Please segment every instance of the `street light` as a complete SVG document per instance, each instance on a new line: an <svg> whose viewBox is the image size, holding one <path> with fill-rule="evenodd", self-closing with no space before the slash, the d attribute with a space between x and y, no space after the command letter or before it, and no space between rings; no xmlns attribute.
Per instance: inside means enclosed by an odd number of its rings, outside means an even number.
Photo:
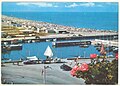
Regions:
<svg viewBox="0 0 120 86"><path fill-rule="evenodd" d="M52 68L48 66L44 66L44 69L42 69L43 79L43 83L46 84L46 79L47 73L46 75L47 71L46 69L48 68L52 69Z"/></svg>

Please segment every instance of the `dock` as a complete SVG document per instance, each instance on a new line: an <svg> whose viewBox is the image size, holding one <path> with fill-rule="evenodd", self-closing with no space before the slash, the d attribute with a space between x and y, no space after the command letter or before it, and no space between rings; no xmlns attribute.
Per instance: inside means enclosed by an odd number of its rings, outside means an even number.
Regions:
<svg viewBox="0 0 120 86"><path fill-rule="evenodd" d="M68 42L53 42L53 46L58 47L63 47L74 46L87 45L91 45L91 41L70 41Z"/></svg>
<svg viewBox="0 0 120 86"><path fill-rule="evenodd" d="M107 40L118 40L118 34L113 34L115 35L103 35L89 36L84 36L70 37L60 37L54 38L56 37L47 38L49 37L41 38L38 39L34 37L25 38L21 39L23 38L14 38L6 39L2 39L2 43L5 42L16 44L23 43L27 43L40 42L52 41L56 40L54 41L62 41L75 40L92 40L96 39Z"/></svg>

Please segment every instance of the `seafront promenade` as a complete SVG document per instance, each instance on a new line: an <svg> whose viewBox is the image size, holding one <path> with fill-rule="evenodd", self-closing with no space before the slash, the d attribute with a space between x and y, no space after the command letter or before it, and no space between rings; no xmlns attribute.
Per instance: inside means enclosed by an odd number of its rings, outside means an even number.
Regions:
<svg viewBox="0 0 120 86"><path fill-rule="evenodd" d="M74 60L70 60L64 59L63 60L68 63L61 63L45 64L35 64L25 65L21 63L20 63L18 67L18 65L14 65L11 63L5 63L3 67L1 68L2 72L2 80L6 81L6 85L7 83L10 84L37 84L47 84L52 85L50 84L59 85L57 84L61 85L64 84L64 85L68 84L66 85L85 85L85 80L84 80L81 78L72 77L70 74L70 71L65 71L60 68L61 65L64 64L69 65L67 66L73 67L75 64ZM48 70L47 68L46 71L46 82L44 83L44 73L43 75L42 71L44 67L45 66L49 66ZM79 58L78 63L89 63L92 61L89 59L80 59ZM108 58L109 61L113 60L115 58Z"/></svg>
<svg viewBox="0 0 120 86"><path fill-rule="evenodd" d="M9 63L4 65L6 66L4 67L2 67L2 77L5 81L6 79L6 85L7 83L10 84L10 83L17 84L39 84L41 85L45 84L43 85L47 84L51 85L52 84L56 85L59 84L59 85L62 84L60 85L65 84L70 84L68 85L73 84L71 85L75 84L77 85L78 84L85 84L83 79L80 79L73 77L70 75L70 71L64 71L61 69L60 68L61 64L62 65L61 63L51 64L39 64L27 65L23 65L21 62L21 66L13 65ZM47 69L46 70L46 81L44 84L44 74L43 76L42 71L44 67L44 65L47 66L51 67Z"/></svg>

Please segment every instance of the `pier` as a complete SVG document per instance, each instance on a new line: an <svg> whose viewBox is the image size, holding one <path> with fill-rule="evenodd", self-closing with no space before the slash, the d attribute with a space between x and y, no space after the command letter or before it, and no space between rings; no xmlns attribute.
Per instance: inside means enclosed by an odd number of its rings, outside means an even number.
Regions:
<svg viewBox="0 0 120 86"><path fill-rule="evenodd" d="M108 40L117 40L118 38L118 34L114 34L116 35L98 35L94 36L96 35L92 36L83 36L71 37L57 38L57 41L61 41L70 40L88 40L92 39L90 40L95 39Z"/></svg>
<svg viewBox="0 0 120 86"><path fill-rule="evenodd" d="M107 40L118 40L118 34L113 34L115 35L103 35L89 36L83 36L69 37L60 37L54 38L56 37L46 38L48 37L40 38L38 39L34 37L25 38L21 39L23 38L19 38L15 39L17 38L4 39L3 38L2 43L5 42L11 43L12 41L13 45L15 43L19 44L20 43L26 43L39 42L53 41L55 40L56 41L62 41L75 40L92 40L96 39Z"/></svg>
<svg viewBox="0 0 120 86"><path fill-rule="evenodd" d="M91 45L91 41L71 41L67 42L53 42L53 46L58 47L62 47L75 46L80 46L81 45L82 46L87 45Z"/></svg>

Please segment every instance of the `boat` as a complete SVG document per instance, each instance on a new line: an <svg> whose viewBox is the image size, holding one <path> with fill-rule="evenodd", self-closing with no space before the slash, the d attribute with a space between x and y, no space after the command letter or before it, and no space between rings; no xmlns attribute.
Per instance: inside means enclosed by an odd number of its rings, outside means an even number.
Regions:
<svg viewBox="0 0 120 86"><path fill-rule="evenodd" d="M22 44L10 44L12 45L7 45L1 46L2 50L5 51L18 50L22 50Z"/></svg>
<svg viewBox="0 0 120 86"><path fill-rule="evenodd" d="M48 46L45 51L44 54L45 57L46 55L46 60L42 60L45 62L42 63L51 63L52 59L53 60L52 56L53 58L53 53L50 47Z"/></svg>
<svg viewBox="0 0 120 86"><path fill-rule="evenodd" d="M56 44L56 42L52 42L52 46L55 46Z"/></svg>
<svg viewBox="0 0 120 86"><path fill-rule="evenodd" d="M23 61L23 64L38 64L36 63L40 60L35 56L30 56L32 57L27 57L27 60Z"/></svg>
<svg viewBox="0 0 120 86"><path fill-rule="evenodd" d="M11 51L12 50L22 50L22 44L16 44L18 45L13 44L11 45L9 45Z"/></svg>
<svg viewBox="0 0 120 86"><path fill-rule="evenodd" d="M56 38L52 40L54 41L55 43L57 39Z"/></svg>
<svg viewBox="0 0 120 86"><path fill-rule="evenodd" d="M113 51L114 52L118 52L118 48L114 48Z"/></svg>
<svg viewBox="0 0 120 86"><path fill-rule="evenodd" d="M101 47L96 47L96 50L100 51Z"/></svg>
<svg viewBox="0 0 120 86"><path fill-rule="evenodd" d="M32 43L32 40L29 40L26 42L31 43Z"/></svg>
<svg viewBox="0 0 120 86"><path fill-rule="evenodd" d="M11 59L7 58L1 58L1 62L3 63L7 62L11 62Z"/></svg>
<svg viewBox="0 0 120 86"><path fill-rule="evenodd" d="M48 46L45 51L44 54L47 58L51 58L53 55L53 53L50 47Z"/></svg>
<svg viewBox="0 0 120 86"><path fill-rule="evenodd" d="M88 48L90 46L88 45L80 45L80 47L84 48Z"/></svg>

